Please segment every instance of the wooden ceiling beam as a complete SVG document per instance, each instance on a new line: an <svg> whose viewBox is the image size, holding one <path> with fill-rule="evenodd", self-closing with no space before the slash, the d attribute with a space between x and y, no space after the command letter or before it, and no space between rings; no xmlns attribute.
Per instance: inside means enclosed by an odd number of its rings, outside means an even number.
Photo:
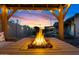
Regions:
<svg viewBox="0 0 79 59"><path fill-rule="evenodd" d="M34 7L32 6L39 7L47 7L47 6L48 5L48 7L60 7L58 6L61 4L6 4L7 7L20 7L18 6L23 7Z"/></svg>
<svg viewBox="0 0 79 59"><path fill-rule="evenodd" d="M8 9L15 9L15 8L19 10L57 10L59 8L51 8L47 7L49 8L45 7L31 7L33 8L29 7L8 7Z"/></svg>
<svg viewBox="0 0 79 59"><path fill-rule="evenodd" d="M12 9L12 13L8 16L7 20L9 20L9 18L17 11L16 7L15 9Z"/></svg>

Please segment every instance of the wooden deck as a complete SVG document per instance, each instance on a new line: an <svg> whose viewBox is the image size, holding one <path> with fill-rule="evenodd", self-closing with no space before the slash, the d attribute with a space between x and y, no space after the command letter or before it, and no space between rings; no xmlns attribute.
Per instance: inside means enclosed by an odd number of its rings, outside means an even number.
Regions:
<svg viewBox="0 0 79 59"><path fill-rule="evenodd" d="M34 38L25 38L23 39L18 41L10 44L5 47L1 48L0 49L0 54L7 54L11 55L9 54L14 55L21 54L22 55L26 54L27 55L35 55L39 54L40 55L41 54L42 55L46 54L44 55L70 55L73 54L71 55L78 54L79 54L79 48L77 48L67 43L65 43L65 42L55 38L45 38L48 39L53 46L52 48L47 48L33 49L28 49L28 43L29 45Z"/></svg>

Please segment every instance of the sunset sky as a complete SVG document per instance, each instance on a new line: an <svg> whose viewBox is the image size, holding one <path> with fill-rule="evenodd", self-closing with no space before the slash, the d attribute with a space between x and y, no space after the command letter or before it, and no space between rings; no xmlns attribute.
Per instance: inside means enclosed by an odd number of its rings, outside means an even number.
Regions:
<svg viewBox="0 0 79 59"><path fill-rule="evenodd" d="M15 18L16 20L13 21L17 22L15 21L18 20L19 20L19 24L22 25L28 25L32 27L37 26L42 26L42 27L46 26L50 26L54 24L55 21L56 23L57 19L51 14L52 13L46 10L42 11L44 10L19 10L17 11L16 12L9 20L10 21Z"/></svg>

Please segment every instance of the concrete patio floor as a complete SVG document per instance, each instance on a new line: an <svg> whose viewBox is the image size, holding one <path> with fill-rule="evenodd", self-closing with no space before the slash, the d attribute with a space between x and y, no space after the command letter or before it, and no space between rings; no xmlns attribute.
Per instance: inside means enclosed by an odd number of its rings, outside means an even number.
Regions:
<svg viewBox="0 0 79 59"><path fill-rule="evenodd" d="M50 43L54 46L51 48L46 48L32 49L28 49L28 44L30 44L34 38L25 38L23 39L18 41L10 44L2 48L0 48L0 54L7 54L11 55L9 54L14 55L19 55L17 54L22 55L72 55L77 54L75 55L79 54L79 48L77 48L65 42L55 38L45 38L50 41Z"/></svg>

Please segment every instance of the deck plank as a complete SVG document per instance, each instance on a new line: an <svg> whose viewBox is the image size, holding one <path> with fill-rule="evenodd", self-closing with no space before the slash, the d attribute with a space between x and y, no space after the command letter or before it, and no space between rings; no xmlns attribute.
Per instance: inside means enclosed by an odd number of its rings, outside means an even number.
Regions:
<svg viewBox="0 0 79 59"><path fill-rule="evenodd" d="M52 48L47 48L33 49L28 49L28 43L29 45L34 38L25 38L23 39L11 44L4 48L0 48L0 54L26 54L27 55L32 54L36 54L34 55L39 54L46 54L44 55L48 54L46 55L50 54L48 55L52 54L56 54L54 55L59 54L79 54L79 48L77 48L65 42L55 38L45 38L48 39L53 46Z"/></svg>

